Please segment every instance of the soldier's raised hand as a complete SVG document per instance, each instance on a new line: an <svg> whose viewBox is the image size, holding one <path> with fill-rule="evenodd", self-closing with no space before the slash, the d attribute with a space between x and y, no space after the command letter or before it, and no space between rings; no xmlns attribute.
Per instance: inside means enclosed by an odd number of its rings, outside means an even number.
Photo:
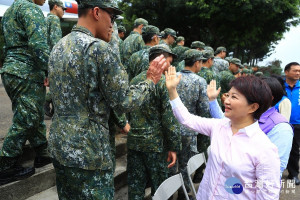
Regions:
<svg viewBox="0 0 300 200"><path fill-rule="evenodd" d="M211 101L215 100L218 96L221 90L220 86L217 91L216 86L216 82L217 81L213 80L207 85L207 95L209 99L209 101Z"/></svg>
<svg viewBox="0 0 300 200"><path fill-rule="evenodd" d="M153 80L154 84L157 84L160 79L163 72L166 67L167 67L168 63L167 64L166 60L163 55L160 56L154 59L151 63L147 72L147 79Z"/></svg>

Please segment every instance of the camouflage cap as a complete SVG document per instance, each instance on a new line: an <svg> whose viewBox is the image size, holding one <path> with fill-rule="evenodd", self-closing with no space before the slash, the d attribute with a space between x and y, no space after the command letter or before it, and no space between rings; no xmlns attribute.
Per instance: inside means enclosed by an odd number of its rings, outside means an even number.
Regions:
<svg viewBox="0 0 300 200"><path fill-rule="evenodd" d="M159 28L156 28L158 27L151 25L147 25L149 26L144 26L142 29L142 35L146 35L155 34L159 36L160 36L160 32Z"/></svg>
<svg viewBox="0 0 300 200"><path fill-rule="evenodd" d="M205 44L203 42L199 41L194 41L193 43L192 41L191 48L194 49L199 48L204 49L205 48Z"/></svg>
<svg viewBox="0 0 300 200"><path fill-rule="evenodd" d="M239 66L243 66L240 60L241 59L236 58L232 58L230 62L231 63L235 64Z"/></svg>
<svg viewBox="0 0 300 200"><path fill-rule="evenodd" d="M147 26L148 25L148 21L142 18L137 18L134 22L134 27L136 27L140 25L142 25Z"/></svg>
<svg viewBox="0 0 300 200"><path fill-rule="evenodd" d="M126 33L126 28L125 27L120 25L119 27L118 25L118 31Z"/></svg>
<svg viewBox="0 0 300 200"><path fill-rule="evenodd" d="M179 36L178 38L177 36L176 43L177 43L181 41L185 41L185 38L183 36Z"/></svg>
<svg viewBox="0 0 300 200"><path fill-rule="evenodd" d="M245 66L249 67L249 64L245 63L242 65Z"/></svg>
<svg viewBox="0 0 300 200"><path fill-rule="evenodd" d="M205 60L201 51L194 49L190 49L186 51L185 51L184 55L184 59L186 62L189 61L195 62L199 60Z"/></svg>
<svg viewBox="0 0 300 200"><path fill-rule="evenodd" d="M169 46L165 44L158 44L160 45L156 45L150 48L149 52L149 56L150 58L152 54L157 54L168 53L172 55L174 59L175 57L176 59L177 55L173 53Z"/></svg>
<svg viewBox="0 0 300 200"><path fill-rule="evenodd" d="M248 69L244 68L242 71L243 74L251 74L251 71Z"/></svg>
<svg viewBox="0 0 300 200"><path fill-rule="evenodd" d="M51 5L56 5L62 7L65 11L67 9L64 5L64 3L60 0L48 0L48 4Z"/></svg>
<svg viewBox="0 0 300 200"><path fill-rule="evenodd" d="M214 54L213 51L209 50L205 50L203 51L202 52L203 56L205 59L206 60L211 59L209 58L214 58Z"/></svg>
<svg viewBox="0 0 300 200"><path fill-rule="evenodd" d="M219 54L220 52L225 51L226 53L226 48L224 47L218 47L215 52L215 55Z"/></svg>
<svg viewBox="0 0 300 200"><path fill-rule="evenodd" d="M123 13L118 7L117 2L114 0L76 0L76 1L78 4L78 8L87 8L91 6L96 6L102 8L109 8L113 9L114 14L119 15Z"/></svg>
<svg viewBox="0 0 300 200"><path fill-rule="evenodd" d="M214 49L213 48L209 46L205 46L204 49L205 50L212 50L210 51L214 52Z"/></svg>
<svg viewBox="0 0 300 200"><path fill-rule="evenodd" d="M224 59L229 62L230 62L232 58L230 57L225 57Z"/></svg>
<svg viewBox="0 0 300 200"><path fill-rule="evenodd" d="M174 37L176 39L177 38L176 33L176 31L170 28L167 28L163 31L165 35L170 35Z"/></svg>
<svg viewBox="0 0 300 200"><path fill-rule="evenodd" d="M263 72L259 71L260 72L256 72L254 75L258 77L259 77L263 76Z"/></svg>

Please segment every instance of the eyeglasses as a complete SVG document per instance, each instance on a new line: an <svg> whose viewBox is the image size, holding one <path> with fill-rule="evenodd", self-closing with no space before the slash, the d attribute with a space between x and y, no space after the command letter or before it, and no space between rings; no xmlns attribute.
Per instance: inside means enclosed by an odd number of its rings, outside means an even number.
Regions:
<svg viewBox="0 0 300 200"><path fill-rule="evenodd" d="M113 24L117 18L117 15L114 14L103 8L99 8L101 9L108 13L110 16L111 20L111 24Z"/></svg>

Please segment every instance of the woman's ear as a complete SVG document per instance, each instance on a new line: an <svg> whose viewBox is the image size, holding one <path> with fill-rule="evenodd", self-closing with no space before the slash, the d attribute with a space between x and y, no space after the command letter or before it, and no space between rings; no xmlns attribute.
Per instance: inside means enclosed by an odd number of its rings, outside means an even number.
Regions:
<svg viewBox="0 0 300 200"><path fill-rule="evenodd" d="M259 108L259 104L257 103L252 103L250 106L249 113L253 113Z"/></svg>

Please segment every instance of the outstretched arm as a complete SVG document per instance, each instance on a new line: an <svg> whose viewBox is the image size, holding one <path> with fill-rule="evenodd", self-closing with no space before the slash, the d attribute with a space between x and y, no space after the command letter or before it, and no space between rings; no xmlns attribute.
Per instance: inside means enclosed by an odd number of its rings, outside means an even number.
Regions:
<svg viewBox="0 0 300 200"><path fill-rule="evenodd" d="M209 105L210 113L213 118L220 118L218 119L224 118L224 115L216 99L218 96L220 92L221 88L216 89L216 81L214 80L213 79L207 87L207 95L209 99Z"/></svg>

